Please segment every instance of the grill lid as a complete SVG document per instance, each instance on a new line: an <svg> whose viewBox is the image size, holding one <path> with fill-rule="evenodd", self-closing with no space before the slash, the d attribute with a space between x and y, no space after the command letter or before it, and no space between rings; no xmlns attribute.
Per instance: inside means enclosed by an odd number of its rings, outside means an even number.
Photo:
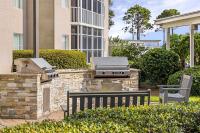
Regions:
<svg viewBox="0 0 200 133"><path fill-rule="evenodd" d="M94 66L128 66L129 65L128 60L128 58L126 57L95 57L94 56L93 61Z"/></svg>
<svg viewBox="0 0 200 133"><path fill-rule="evenodd" d="M31 58L30 60L34 61L32 62L34 63L42 69L53 69L53 65L52 67L47 61L42 58Z"/></svg>
<svg viewBox="0 0 200 133"><path fill-rule="evenodd" d="M94 57L93 60L93 68L95 71L95 77L128 77L130 74L128 59L127 57Z"/></svg>

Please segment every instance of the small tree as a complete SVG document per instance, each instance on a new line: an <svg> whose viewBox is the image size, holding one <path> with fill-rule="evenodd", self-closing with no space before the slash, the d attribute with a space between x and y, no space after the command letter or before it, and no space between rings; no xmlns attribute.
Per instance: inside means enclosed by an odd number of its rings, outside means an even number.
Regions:
<svg viewBox="0 0 200 133"><path fill-rule="evenodd" d="M113 10L112 11L111 7L113 3L113 1L111 0L109 0L109 28L114 25L114 21L112 20L115 16L115 14Z"/></svg>
<svg viewBox="0 0 200 133"><path fill-rule="evenodd" d="M200 65L200 33L195 33L194 39L195 43L195 63L196 65ZM189 35L188 34L188 36L189 36Z"/></svg>
<svg viewBox="0 0 200 133"><path fill-rule="evenodd" d="M163 10L163 11L159 16L158 14L157 19L165 18L168 17L176 15L180 15L180 12L176 9L165 9L167 10Z"/></svg>
<svg viewBox="0 0 200 133"><path fill-rule="evenodd" d="M136 30L137 36L137 40L140 40L140 34L144 32L146 32L144 31L152 28L152 24L148 21L150 21L151 14L150 10L146 9L148 8L141 7L140 5L136 5L127 10L127 13L126 11L124 18L123 16L123 20L126 24L126 27L124 29L125 32L127 32L131 33L133 37L132 39L134 40L134 35Z"/></svg>
<svg viewBox="0 0 200 133"><path fill-rule="evenodd" d="M178 15L180 15L180 12L176 9L165 9L167 10L163 10L163 11L159 16L158 14L157 19L165 18L168 17ZM172 29L171 27L172 31L172 35L174 30L173 27Z"/></svg>
<svg viewBox="0 0 200 133"><path fill-rule="evenodd" d="M132 44L127 41L122 40L117 37L118 38L112 38L110 41L110 42L112 45L112 56L123 56L128 57L128 60L132 61L136 61L147 49L144 47L138 46L134 44Z"/></svg>
<svg viewBox="0 0 200 133"><path fill-rule="evenodd" d="M188 34L184 35L179 35L175 34L170 37L171 50L178 54L180 58L181 68L184 69L185 67L185 63L186 63L185 59L188 57L189 53L189 36Z"/></svg>

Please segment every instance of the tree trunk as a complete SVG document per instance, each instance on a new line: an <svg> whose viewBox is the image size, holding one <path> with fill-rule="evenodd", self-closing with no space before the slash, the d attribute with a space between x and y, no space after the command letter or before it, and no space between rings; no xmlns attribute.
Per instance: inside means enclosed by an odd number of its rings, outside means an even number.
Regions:
<svg viewBox="0 0 200 133"><path fill-rule="evenodd" d="M137 31L137 40L140 40L140 28L138 26Z"/></svg>
<svg viewBox="0 0 200 133"><path fill-rule="evenodd" d="M134 31L132 34L132 40L134 40Z"/></svg>
<svg viewBox="0 0 200 133"><path fill-rule="evenodd" d="M180 60L181 64L181 68L184 69L185 67L185 58L181 58L181 62Z"/></svg>

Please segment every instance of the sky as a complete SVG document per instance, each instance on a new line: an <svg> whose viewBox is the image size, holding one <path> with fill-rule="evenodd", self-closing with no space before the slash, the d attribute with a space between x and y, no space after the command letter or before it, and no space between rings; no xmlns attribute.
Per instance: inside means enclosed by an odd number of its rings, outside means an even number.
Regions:
<svg viewBox="0 0 200 133"><path fill-rule="evenodd" d="M122 39L128 39L130 40L132 38L130 33L126 33L122 30L125 25L122 19L124 15L124 14L128 9L136 4L138 4L150 10L151 12L151 18L150 22L153 23L157 16L165 9L176 9L182 13L192 12L193 11L200 10L200 0L113 0L112 10L115 12L115 16L114 19L115 25L111 27L109 34L110 36L115 37L119 36ZM141 39L152 40L163 40L163 32L155 32L155 29L151 29L153 30L147 31L143 34L145 35L142 35ZM174 32L178 34L184 34L189 32L189 27L185 27L176 28Z"/></svg>

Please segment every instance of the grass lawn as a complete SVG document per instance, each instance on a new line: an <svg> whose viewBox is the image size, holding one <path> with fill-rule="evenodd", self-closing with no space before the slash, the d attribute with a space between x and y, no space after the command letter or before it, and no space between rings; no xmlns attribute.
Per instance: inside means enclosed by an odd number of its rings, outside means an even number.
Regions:
<svg viewBox="0 0 200 133"><path fill-rule="evenodd" d="M200 101L200 96L191 96L190 98L190 102L195 102ZM159 97L157 96L151 96L151 102L159 102Z"/></svg>

